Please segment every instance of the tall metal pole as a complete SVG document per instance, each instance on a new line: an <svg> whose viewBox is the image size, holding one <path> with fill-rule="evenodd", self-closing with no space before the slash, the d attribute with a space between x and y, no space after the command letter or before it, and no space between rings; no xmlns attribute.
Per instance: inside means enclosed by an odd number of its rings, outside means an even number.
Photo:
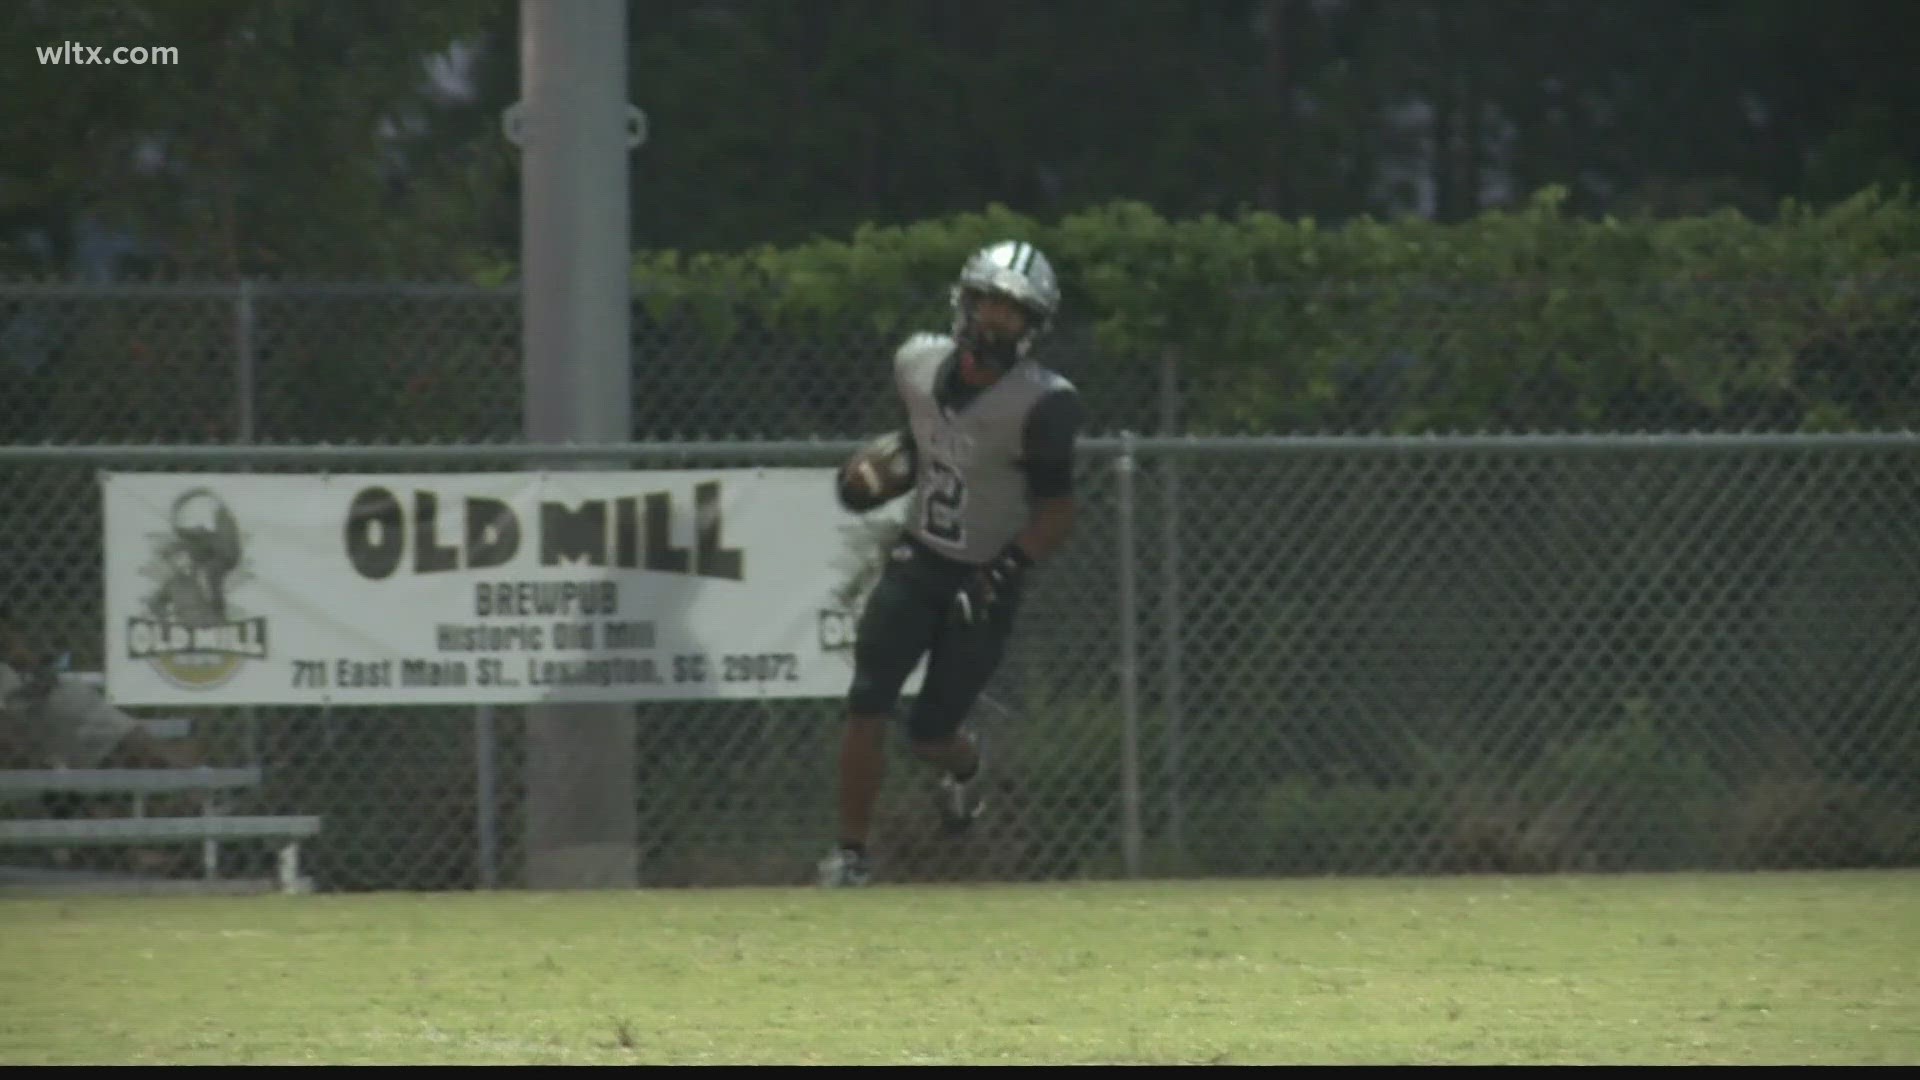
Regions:
<svg viewBox="0 0 1920 1080"><path fill-rule="evenodd" d="M618 443L631 439L629 168L625 0L521 0L522 277L524 317L524 422L529 442ZM630 708L614 705L531 705L527 715L525 886L538 889L632 887L638 880L634 719Z"/></svg>

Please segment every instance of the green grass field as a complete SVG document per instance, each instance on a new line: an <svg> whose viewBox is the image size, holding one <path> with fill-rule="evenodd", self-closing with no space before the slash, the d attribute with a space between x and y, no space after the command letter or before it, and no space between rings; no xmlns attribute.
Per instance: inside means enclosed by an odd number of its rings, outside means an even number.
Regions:
<svg viewBox="0 0 1920 1080"><path fill-rule="evenodd" d="M1350 880L881 888L849 892L773 890L0 900L0 1064L83 1063L1920 1063L1920 872L1817 874Z"/></svg>

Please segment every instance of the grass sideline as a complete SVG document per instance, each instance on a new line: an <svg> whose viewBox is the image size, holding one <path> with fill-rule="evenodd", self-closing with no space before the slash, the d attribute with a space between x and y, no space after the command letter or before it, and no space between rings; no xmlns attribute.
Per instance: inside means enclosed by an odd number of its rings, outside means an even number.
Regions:
<svg viewBox="0 0 1920 1080"><path fill-rule="evenodd" d="M1071 1063L1920 1064L1920 871L1791 874L1340 879L876 888L843 892L761 889L679 891L0 900L0 1064L727 1063L918 1064Z"/></svg>

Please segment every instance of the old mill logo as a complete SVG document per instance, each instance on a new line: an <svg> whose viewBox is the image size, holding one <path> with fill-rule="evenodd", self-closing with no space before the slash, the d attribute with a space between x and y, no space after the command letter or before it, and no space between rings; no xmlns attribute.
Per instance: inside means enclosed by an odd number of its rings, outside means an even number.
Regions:
<svg viewBox="0 0 1920 1080"><path fill-rule="evenodd" d="M266 619L248 616L231 602L232 591L247 578L244 567L242 534L232 513L212 490L197 487L178 496L169 511L167 531L152 535L154 555L142 572L157 585L143 600L144 614L129 618L127 640L130 658L145 660L172 684L189 689L213 689L229 681L247 661L267 657Z"/></svg>

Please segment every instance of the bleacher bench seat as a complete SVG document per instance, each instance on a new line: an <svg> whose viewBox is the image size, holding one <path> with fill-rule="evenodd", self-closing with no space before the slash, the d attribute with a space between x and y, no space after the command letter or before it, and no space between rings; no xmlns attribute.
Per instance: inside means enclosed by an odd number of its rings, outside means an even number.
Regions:
<svg viewBox="0 0 1920 1080"><path fill-rule="evenodd" d="M278 842L276 881L283 892L307 892L311 885L300 873L299 844L321 832L321 817L306 815L235 815L219 812L212 802L205 803L200 816L146 817L143 806L146 796L244 789L260 785L259 769L198 767L185 769L53 769L0 771L0 802L63 794L102 795L131 794L136 801L134 817L30 818L0 819L0 846L92 846L202 842L207 876L213 878L218 860L215 845L222 841L255 840Z"/></svg>
<svg viewBox="0 0 1920 1080"><path fill-rule="evenodd" d="M0 798L9 800L38 797L53 793L154 795L201 791L242 789L258 786L262 779L260 769L196 767L176 769L48 769L0 770Z"/></svg>

